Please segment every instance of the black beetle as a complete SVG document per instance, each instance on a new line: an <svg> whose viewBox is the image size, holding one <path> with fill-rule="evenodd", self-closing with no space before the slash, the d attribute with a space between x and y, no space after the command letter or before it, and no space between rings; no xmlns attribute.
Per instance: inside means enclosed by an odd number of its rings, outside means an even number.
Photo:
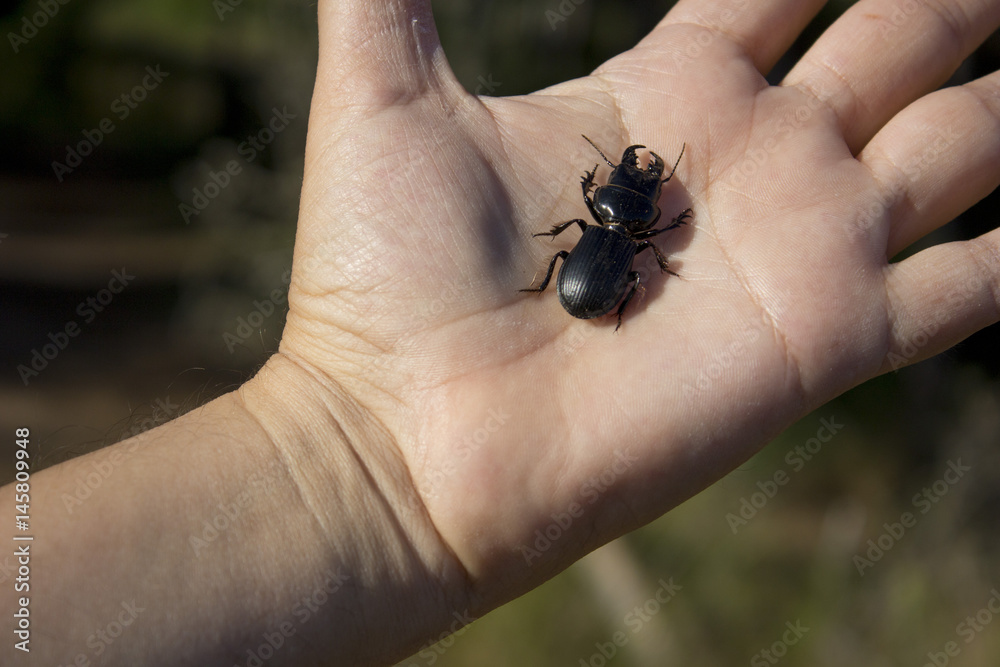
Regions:
<svg viewBox="0 0 1000 667"><path fill-rule="evenodd" d="M557 259L565 259L557 280L557 291L560 303L570 315L584 320L607 314L619 302L617 331L621 324L623 312L640 284L639 273L631 270L635 254L648 248L653 250L661 271L678 276L668 268L667 260L658 248L648 239L683 224L691 217L691 208L684 210L664 228L652 229L661 217L657 203L662 185L671 179L684 153L684 146L669 176L660 181L665 163L653 151L647 169L640 168L636 151L645 147L641 145L632 145L625 149L620 164L614 165L588 137L584 137L613 169L606 185L597 187L591 199L590 193L598 165L584 175L582 185L584 200L597 225L589 225L582 219L574 219L554 225L550 231L532 235L554 237L573 224L578 224L584 233L572 251L560 251L553 256L544 279L537 288L523 288L520 292L542 292L548 287Z"/></svg>

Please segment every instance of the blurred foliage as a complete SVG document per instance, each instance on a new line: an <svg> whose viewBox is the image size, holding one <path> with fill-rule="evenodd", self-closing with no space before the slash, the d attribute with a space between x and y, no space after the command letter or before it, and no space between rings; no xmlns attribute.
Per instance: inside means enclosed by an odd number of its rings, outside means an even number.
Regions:
<svg viewBox="0 0 1000 667"><path fill-rule="evenodd" d="M0 86L0 234L0 300L4 315L0 428L32 424L47 465L110 442L197 405L242 381L276 348L283 321L281 302L233 346L231 338L275 289L281 291L290 260L307 118L316 60L315 6L281 0L243 0L225 12L206 0L99 0L67 3L25 42L11 43L40 5L33 0L7 7L0 24L6 42ZM995 326L941 356L865 384L800 421L729 477L646 528L605 547L535 591L401 663L407 665L699 665L772 664L761 651L785 665L920 665L951 640L962 650L953 665L995 665L1000 657L1000 624L966 625L1000 588L997 523L1000 506L1000 373ZM433 5L443 44L458 78L470 91L491 95L524 94L586 73L643 38L673 3L666 0L439 0ZM26 388L14 370L54 331L76 318L76 307L106 284L111 270L125 266L137 279ZM998 224L996 193L917 246L978 235ZM768 77L775 83L850 2L832 0ZM58 181L51 166L106 120L115 126L76 169ZM855 563L905 512L914 513L915 523L862 575ZM995 36L961 67L950 84L961 83L998 69L1000 49ZM179 205L190 202L234 159L242 168L198 215L185 218ZM277 110L296 116L250 161L238 147L265 127ZM112 105L142 82L151 67L170 73L123 118ZM762 505L734 534L728 515L739 515L744 500ZM955 484L942 484L951 461L971 467ZM844 425L825 443L817 437L824 420ZM914 499L927 487L937 500L922 514ZM681 587L666 604L655 597L671 581ZM795 449L822 445L805 461ZM809 630L789 636L787 623ZM783 634L797 643L782 647Z"/></svg>

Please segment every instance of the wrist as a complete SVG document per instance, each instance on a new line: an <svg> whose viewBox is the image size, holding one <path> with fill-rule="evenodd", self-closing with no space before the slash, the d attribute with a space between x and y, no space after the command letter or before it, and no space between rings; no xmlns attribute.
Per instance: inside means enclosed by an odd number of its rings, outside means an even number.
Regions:
<svg viewBox="0 0 1000 667"><path fill-rule="evenodd" d="M278 352L237 394L247 411L268 435L275 460L286 470L300 502L300 511L308 514L321 539L319 549L330 570L346 577L345 594L330 620L316 624L317 637L325 637L333 623L347 634L336 639L341 660L350 636L354 636L357 650L350 663L406 657L397 651L416 650L427 636L436 636L454 621L453 612L469 614L468 584L464 569L440 538L417 493L392 433L332 379L300 358ZM408 646L393 645L393 654L380 654L389 647L377 638L389 635L410 640Z"/></svg>

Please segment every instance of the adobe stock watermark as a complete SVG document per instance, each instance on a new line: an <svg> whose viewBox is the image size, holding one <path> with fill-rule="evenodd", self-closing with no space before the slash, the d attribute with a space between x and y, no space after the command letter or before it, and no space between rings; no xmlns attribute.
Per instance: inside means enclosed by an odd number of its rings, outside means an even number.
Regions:
<svg viewBox="0 0 1000 667"><path fill-rule="evenodd" d="M565 511L550 515L552 521L543 528L536 529L534 534L535 538L531 545L520 545L519 550L529 566L553 546L570 528L575 521L583 516L586 506L595 504L611 485L637 462L639 458L627 450L615 450L612 463L605 467L602 472L587 479L578 489L574 500L570 502Z"/></svg>
<svg viewBox="0 0 1000 667"><path fill-rule="evenodd" d="M802 625L801 620L796 619L794 623L787 620L785 624L786 629L782 634L781 638L772 643L770 647L763 649L754 655L750 661L751 667L765 667L777 664L788 652L789 648L798 644L810 629Z"/></svg>
<svg viewBox="0 0 1000 667"><path fill-rule="evenodd" d="M916 0L905 0L896 5L888 16L884 16L878 23L879 32L882 37L885 37L896 32L902 28L919 9L927 7Z"/></svg>
<svg viewBox="0 0 1000 667"><path fill-rule="evenodd" d="M871 568L902 540L908 531L916 526L920 516L927 514L972 468L963 464L959 458L949 462L941 477L912 497L911 504L918 514L908 511L902 513L897 521L883 523L883 532L875 538L869 539L866 544L867 550L852 557L860 576L864 576L866 570Z"/></svg>
<svg viewBox="0 0 1000 667"><path fill-rule="evenodd" d="M88 472L84 476L75 478L75 485L72 493L62 493L60 499L69 515L80 507L139 449L139 443L135 442L127 447L102 450L91 455ZM156 399L152 404L152 414L134 423L127 436L132 437L141 433L179 415L180 405L171 402L168 395L165 399Z"/></svg>
<svg viewBox="0 0 1000 667"><path fill-rule="evenodd" d="M685 394L700 393L710 388L725 372L733 367L737 361L746 359L749 347L761 337L761 329L755 328L743 331L741 336L715 352L707 364L703 364L698 376L693 385L685 383L683 390Z"/></svg>
<svg viewBox="0 0 1000 667"><path fill-rule="evenodd" d="M234 663L234 667L260 667L270 660L298 630L317 614L344 585L351 578L339 568L335 571L328 569L324 572L326 579L309 594L297 601L287 616L297 621L297 625L291 620L285 620L272 630L264 632L258 645L246 650L245 657Z"/></svg>
<svg viewBox="0 0 1000 667"><path fill-rule="evenodd" d="M416 655L428 666L433 665L455 644L456 639L464 634L468 627L477 619L469 614L468 608L460 613L456 611L452 613L453 620L448 629L444 631L435 639L424 644ZM398 663L395 667L419 667L419 663L415 662L411 659L408 663Z"/></svg>
<svg viewBox="0 0 1000 667"><path fill-rule="evenodd" d="M90 651L80 652L64 665L59 663L58 667L90 667L92 659L97 659L131 627L141 613L145 611L145 607L138 607L134 599L129 601L123 601L119 604L121 608L108 623L94 631L86 640L86 646Z"/></svg>
<svg viewBox="0 0 1000 667"><path fill-rule="evenodd" d="M622 629L615 631L607 641L594 643L596 651L586 658L579 658L579 667L603 667L616 657L621 648L627 645L632 637L641 632L652 619L665 607L674 600L678 592L683 589L681 585L675 583L672 576L667 581L661 578L657 581L659 585L652 596L625 614L622 624L629 632Z"/></svg>
<svg viewBox="0 0 1000 667"><path fill-rule="evenodd" d="M990 596L982 607L973 615L969 615L956 626L955 632L965 645L971 644L979 634L983 632L1000 612L1000 591L993 587L990 591ZM942 646L940 651L931 651L926 654L928 659L922 667L945 667L950 663L952 658L958 657L962 650L962 645L958 641L949 640Z"/></svg>
<svg viewBox="0 0 1000 667"><path fill-rule="evenodd" d="M220 22L224 22L227 14L234 12L237 8L243 4L243 0L213 0L212 6L215 11Z"/></svg>
<svg viewBox="0 0 1000 667"><path fill-rule="evenodd" d="M419 494L410 497L409 504L409 509L414 510L421 506L421 498L433 498L436 494L436 490L459 470L457 463L467 461L486 444L493 435L506 425L512 416L502 408L488 408L486 419L482 422L482 426L478 427L470 433L463 434L460 442L450 458L444 461L438 469L431 469L424 474L424 482L418 486Z"/></svg>
<svg viewBox="0 0 1000 667"><path fill-rule="evenodd" d="M493 95L499 87L503 85L503 82L493 80L492 73L488 73L485 79L481 74L477 78L478 84L473 93L478 96L489 95Z"/></svg>
<svg viewBox="0 0 1000 667"><path fill-rule="evenodd" d="M277 107L272 107L272 115L265 125L255 133L248 136L237 147L237 154L242 160L233 159L226 162L223 169L217 171L210 169L207 178L200 187L193 187L190 203L183 201L178 205L178 210L185 223L189 224L192 218L198 216L232 183L234 178L242 173L245 165L251 165L289 125L291 120L297 119L297 114L289 111L284 105L280 111Z"/></svg>
<svg viewBox="0 0 1000 667"><path fill-rule="evenodd" d="M895 179L889 189L879 193L879 197L860 212L852 230L855 235L860 236L867 233L891 208L903 198L910 184L920 179L922 175L933 167L964 134L959 128L950 125L943 127L936 127L934 138L928 137L925 147L916 157L900 168L906 179Z"/></svg>
<svg viewBox="0 0 1000 667"><path fill-rule="evenodd" d="M550 29L554 32L560 23L567 21L570 16L575 12L578 7L586 2L586 0L561 0L555 10L549 9L545 11L545 16L549 23Z"/></svg>
<svg viewBox="0 0 1000 667"><path fill-rule="evenodd" d="M284 471L279 462L273 462L265 468L256 470L247 476L242 490L229 502L220 502L210 510L211 516L202 521L200 532L190 534L188 540L189 545L197 558L229 529L241 522L257 497L253 492L260 487L268 488L273 485L273 480L282 476Z"/></svg>
<svg viewBox="0 0 1000 667"><path fill-rule="evenodd" d="M707 49L718 39L726 33L722 30L702 30L693 41L689 42L683 52L674 52L673 59L675 65L679 66L701 57ZM729 6L722 10L718 18L718 23L726 29L735 21L740 12L750 4L751 0L732 0Z"/></svg>
<svg viewBox="0 0 1000 667"><path fill-rule="evenodd" d="M0 584L4 584L9 580L13 580L18 570L18 564L11 559L11 555L9 553L4 556L3 562L0 565Z"/></svg>
<svg viewBox="0 0 1000 667"><path fill-rule="evenodd" d="M62 6L69 4L70 0L38 0L36 5L38 9L29 15L23 15L21 22L21 28L18 33L8 32L7 36L12 49L15 54L25 45L38 34L39 30L47 26L50 20L55 18Z"/></svg>
<svg viewBox="0 0 1000 667"><path fill-rule="evenodd" d="M807 94L807 101L797 106L782 116L774 133L762 141L755 142L755 146L749 149L731 171L732 175L729 179L729 185L736 190L743 190L750 179L756 177L760 169L764 167L773 155L779 151L785 141L794 137L795 133L811 120L815 113L824 107L831 94L818 82L813 88L811 94Z"/></svg>
<svg viewBox="0 0 1000 667"><path fill-rule="evenodd" d="M919 355L921 350L929 344L940 330L941 326L948 322L952 312L960 312L965 305L970 301L970 295L953 289L945 298L946 307L936 309L933 320L922 327L899 346L898 352L889 352L886 359L891 365L893 371L897 371L901 368L907 366Z"/></svg>
<svg viewBox="0 0 1000 667"><path fill-rule="evenodd" d="M460 301L463 292L456 283L450 281L442 287L437 297L426 302L419 304L417 308L411 312L410 322L408 324L407 331L412 333L424 330L437 318L441 317L449 308Z"/></svg>
<svg viewBox="0 0 1000 667"><path fill-rule="evenodd" d="M405 321L399 329L406 334L397 337L387 346L380 350L374 362L362 370L369 371L378 371L399 357L407 354L411 338L428 328L432 322L448 311L451 306L460 302L462 297L462 291L456 283L448 282L441 289L437 296L431 299L417 302L404 315ZM306 272L314 270L309 266L314 262L319 263L318 255L305 260L305 268ZM325 248L320 250L323 256L328 255Z"/></svg>
<svg viewBox="0 0 1000 667"><path fill-rule="evenodd" d="M51 165L56 178L60 182L82 164L84 158L88 156L117 128L112 116L106 116L99 121L95 128L82 130L83 139L73 146L66 145L64 162L53 161ZM162 82L171 73L162 71L159 64L154 67L150 66L145 67L146 74L141 81L128 91L115 98L110 105L110 113L120 121L124 121Z"/></svg>
<svg viewBox="0 0 1000 667"><path fill-rule="evenodd" d="M47 334L47 342L31 350L29 360L16 366L23 385L28 386L32 379L36 378L67 348L71 340L79 336L85 326L93 322L111 303L116 295L121 294L134 278L123 266L120 271L116 269L112 270L107 286L79 303L74 311L82 320L82 324L75 319L70 319L60 328Z"/></svg>
<svg viewBox="0 0 1000 667"><path fill-rule="evenodd" d="M181 405L172 403L169 394L164 398L157 398L150 405L152 413L140 419L135 419L132 424L126 431L123 439L127 439L138 435L180 415Z"/></svg>
<svg viewBox="0 0 1000 667"><path fill-rule="evenodd" d="M737 513L730 512L725 515L726 521L734 535L742 528L748 525L758 514L777 494L781 488L789 483L792 475L783 468L779 468L769 477L756 483L758 490L748 497L740 497L740 505ZM800 472L835 436L844 426L831 417L820 419L821 426L817 430L815 436L808 439L802 444L789 449L784 457L784 461L791 468L791 474Z"/></svg>
<svg viewBox="0 0 1000 667"><path fill-rule="evenodd" d="M262 326L266 319L282 308L287 300L287 293L291 275L291 268L282 273L282 282L285 287L273 289L263 301L253 300L253 309L245 316L237 317L235 328L233 334L227 331L222 333L222 338L230 354L252 336L254 332Z"/></svg>
<svg viewBox="0 0 1000 667"><path fill-rule="evenodd" d="M253 497L246 491L241 491L232 502L223 502L216 505L210 518L203 521L201 534L191 534L188 541L196 557L200 558L202 551L215 541L226 531L235 524L239 522L246 511L253 504Z"/></svg>

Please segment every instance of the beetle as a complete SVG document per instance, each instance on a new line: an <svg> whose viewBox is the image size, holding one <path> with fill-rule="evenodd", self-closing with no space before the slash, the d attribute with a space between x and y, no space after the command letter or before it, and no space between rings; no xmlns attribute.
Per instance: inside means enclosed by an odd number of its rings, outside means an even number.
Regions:
<svg viewBox="0 0 1000 667"><path fill-rule="evenodd" d="M598 224L594 225L578 218L556 224L548 231L532 235L554 237L576 223L584 233L572 250L557 252L552 258L544 278L538 287L522 289L521 292L543 292L549 285L557 259L563 259L557 282L557 291L560 303L569 314L579 319L591 319L608 313L619 303L616 331L620 328L623 314L640 284L639 273L631 269L636 254L650 248L653 252L661 271L680 277L669 269L666 256L648 239L686 223L693 211L689 208L684 210L664 228L654 229L661 215L657 202L663 185L672 178L684 152L684 146L670 174L661 180L665 162L654 152L650 151L650 161L645 169L641 168L636 151L646 146L632 145L625 149L620 164L614 164L595 143L584 137L612 169L606 185L595 187L594 180L599 163L582 177L583 196L589 211Z"/></svg>

